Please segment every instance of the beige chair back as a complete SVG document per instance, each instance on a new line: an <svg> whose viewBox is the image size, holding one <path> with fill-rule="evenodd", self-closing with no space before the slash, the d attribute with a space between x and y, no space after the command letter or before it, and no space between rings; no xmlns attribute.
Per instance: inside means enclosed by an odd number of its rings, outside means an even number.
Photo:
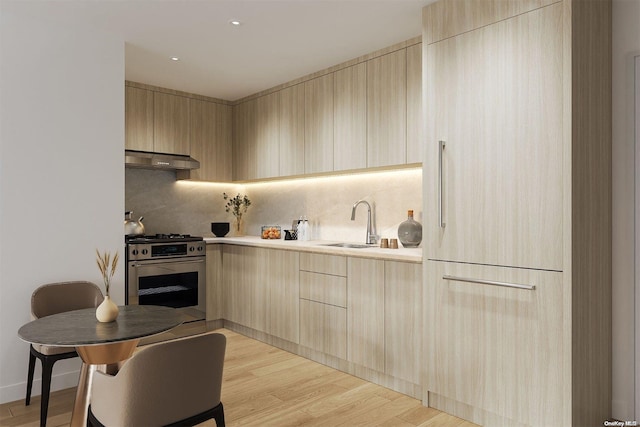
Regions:
<svg viewBox="0 0 640 427"><path fill-rule="evenodd" d="M82 281L72 281L68 282L61 282L42 285L33 292L31 300L31 310L32 318L36 319L50 315L80 309L96 307L103 301L103 296L99 287L92 282Z"/></svg>
<svg viewBox="0 0 640 427"><path fill-rule="evenodd" d="M94 375L91 396L91 411L100 422L107 426L161 426L183 420L211 409L220 403L223 368L226 343L226 337L218 333L208 333L160 343L142 349L126 362L114 377L97 371Z"/></svg>

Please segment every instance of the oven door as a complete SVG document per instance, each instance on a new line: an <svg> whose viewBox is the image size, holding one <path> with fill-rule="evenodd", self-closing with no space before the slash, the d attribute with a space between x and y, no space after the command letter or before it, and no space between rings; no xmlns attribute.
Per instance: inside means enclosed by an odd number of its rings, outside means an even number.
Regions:
<svg viewBox="0 0 640 427"><path fill-rule="evenodd" d="M205 256L169 260L165 259L157 260L132 261L128 262L127 293L127 304L136 305L157 305L185 309L195 309L204 313L206 309L205 299L206 269Z"/></svg>

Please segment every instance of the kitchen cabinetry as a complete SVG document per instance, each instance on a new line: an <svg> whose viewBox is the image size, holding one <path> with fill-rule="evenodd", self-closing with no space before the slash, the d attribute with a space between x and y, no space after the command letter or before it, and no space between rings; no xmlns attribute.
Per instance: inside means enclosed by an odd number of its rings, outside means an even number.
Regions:
<svg viewBox="0 0 640 427"><path fill-rule="evenodd" d="M563 402L562 383L566 373L562 355L569 350L563 342L563 298L562 273L537 270L517 269L454 263L429 262L427 282L431 284L427 297L433 301L427 316L427 323L433 332L427 346L433 350L428 361L430 380L430 403L441 402L451 399L496 416L492 422L484 422L495 425L502 416L502 422L513 420L531 425L555 425L561 417ZM530 286L536 286L532 290L472 282L476 280Z"/></svg>
<svg viewBox="0 0 640 427"><path fill-rule="evenodd" d="M384 335L385 363L384 372L392 377L401 379L417 385L422 383L421 369L422 353L421 342L423 338L422 329L423 316L422 301L422 264L391 261L384 261Z"/></svg>
<svg viewBox="0 0 640 427"><path fill-rule="evenodd" d="M345 257L328 255L300 253L300 344L313 350L343 359L347 359L347 262Z"/></svg>
<svg viewBox="0 0 640 427"><path fill-rule="evenodd" d="M338 171L352 169L366 168L367 136L367 84L367 64L364 62L359 64L336 71L334 79L334 135L333 170Z"/></svg>
<svg viewBox="0 0 640 427"><path fill-rule="evenodd" d="M233 147L234 179L238 180L267 178L277 176L279 172L279 139L280 133L279 120L280 94L277 92L246 101L236 106L235 137L235 143Z"/></svg>
<svg viewBox="0 0 640 427"><path fill-rule="evenodd" d="M309 174L313 173L328 172L333 171L334 147L334 141L333 137L334 125L334 74L328 74L305 82L305 137L304 141L305 173Z"/></svg>
<svg viewBox="0 0 640 427"><path fill-rule="evenodd" d="M222 306L223 299L222 276L222 245L206 245L206 320L209 321L223 319Z"/></svg>
<svg viewBox="0 0 640 427"><path fill-rule="evenodd" d="M232 106L214 103L196 99L190 99L190 155L200 162L200 168L190 171L190 179L194 180L224 182L232 180L232 148L231 144L232 138Z"/></svg>
<svg viewBox="0 0 640 427"><path fill-rule="evenodd" d="M154 152L185 155L189 155L189 98L165 93L154 92Z"/></svg>
<svg viewBox="0 0 640 427"><path fill-rule="evenodd" d="M422 145L424 144L423 131L422 114L422 43L406 47L407 73L406 96L407 123L406 125L406 163L421 163L423 160Z"/></svg>
<svg viewBox="0 0 640 427"><path fill-rule="evenodd" d="M153 151L153 126L154 120L153 116L154 112L153 107L153 92L144 89L126 86L125 89L125 149L132 150L149 151Z"/></svg>
<svg viewBox="0 0 640 427"><path fill-rule="evenodd" d="M470 0L444 0L423 8L424 93L426 118L425 185L425 257L433 261L426 263L425 328L428 337L424 353L429 365L424 398L430 405L484 425L598 425L611 416L611 183L610 94L611 4L608 0L543 2L478 2ZM477 283L535 284L535 291Z"/></svg>
<svg viewBox="0 0 640 427"><path fill-rule="evenodd" d="M279 171L279 176L287 176L300 175L304 174L304 123L305 117L304 110L305 99L304 84L298 84L287 88L280 91L280 97L279 120L280 127L279 150L280 154Z"/></svg>
<svg viewBox="0 0 640 427"><path fill-rule="evenodd" d="M298 283L299 261L297 252L238 246L225 246L223 254L223 292L225 319L294 343L299 343L299 287Z"/></svg>
<svg viewBox="0 0 640 427"><path fill-rule="evenodd" d="M562 215L558 208L562 203L563 192L562 97L556 95L562 92L562 6L557 4L429 45L427 49L427 62L434 65L429 68L428 98L432 100L427 151L429 168L425 170L430 206L434 206L438 196L438 183L442 186L442 213L444 228L440 228L437 209L428 209L427 221L429 229L439 239L431 239L425 247L429 259L558 270L562 269ZM443 140L441 178L439 174L439 140ZM480 233L484 238L472 238ZM540 37L532 37L532 30Z"/></svg>
<svg viewBox="0 0 640 427"><path fill-rule="evenodd" d="M406 48L370 60L367 64L367 167L373 167L406 164L406 101Z"/></svg>
<svg viewBox="0 0 640 427"><path fill-rule="evenodd" d="M385 310L384 301L384 261L380 260L348 257L348 361L381 372L385 372L384 314Z"/></svg>

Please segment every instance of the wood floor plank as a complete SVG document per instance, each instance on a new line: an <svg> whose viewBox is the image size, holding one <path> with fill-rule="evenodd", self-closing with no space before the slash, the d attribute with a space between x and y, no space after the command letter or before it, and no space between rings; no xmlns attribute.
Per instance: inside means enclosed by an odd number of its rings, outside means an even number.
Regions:
<svg viewBox="0 0 640 427"><path fill-rule="evenodd" d="M346 426L415 427L473 427L473 424L431 408L423 407L420 401L282 350L225 329L217 330L227 336L227 344L222 391L226 423L230 427ZM31 405L26 407L22 400L0 405L0 427L38 427L40 396L33 396ZM65 427L69 425L76 388L72 388L51 393L47 425L51 427ZM208 420L199 427L216 427L214 420Z"/></svg>

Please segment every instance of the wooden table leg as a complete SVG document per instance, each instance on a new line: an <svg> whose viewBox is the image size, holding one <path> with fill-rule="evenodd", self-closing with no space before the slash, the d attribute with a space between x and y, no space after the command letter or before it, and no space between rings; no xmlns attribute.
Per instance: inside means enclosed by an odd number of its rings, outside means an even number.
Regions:
<svg viewBox="0 0 640 427"><path fill-rule="evenodd" d="M85 427L88 413L89 397L93 375L98 365L88 365L87 363L83 362L81 367L80 376L77 388L71 420L70 427Z"/></svg>

